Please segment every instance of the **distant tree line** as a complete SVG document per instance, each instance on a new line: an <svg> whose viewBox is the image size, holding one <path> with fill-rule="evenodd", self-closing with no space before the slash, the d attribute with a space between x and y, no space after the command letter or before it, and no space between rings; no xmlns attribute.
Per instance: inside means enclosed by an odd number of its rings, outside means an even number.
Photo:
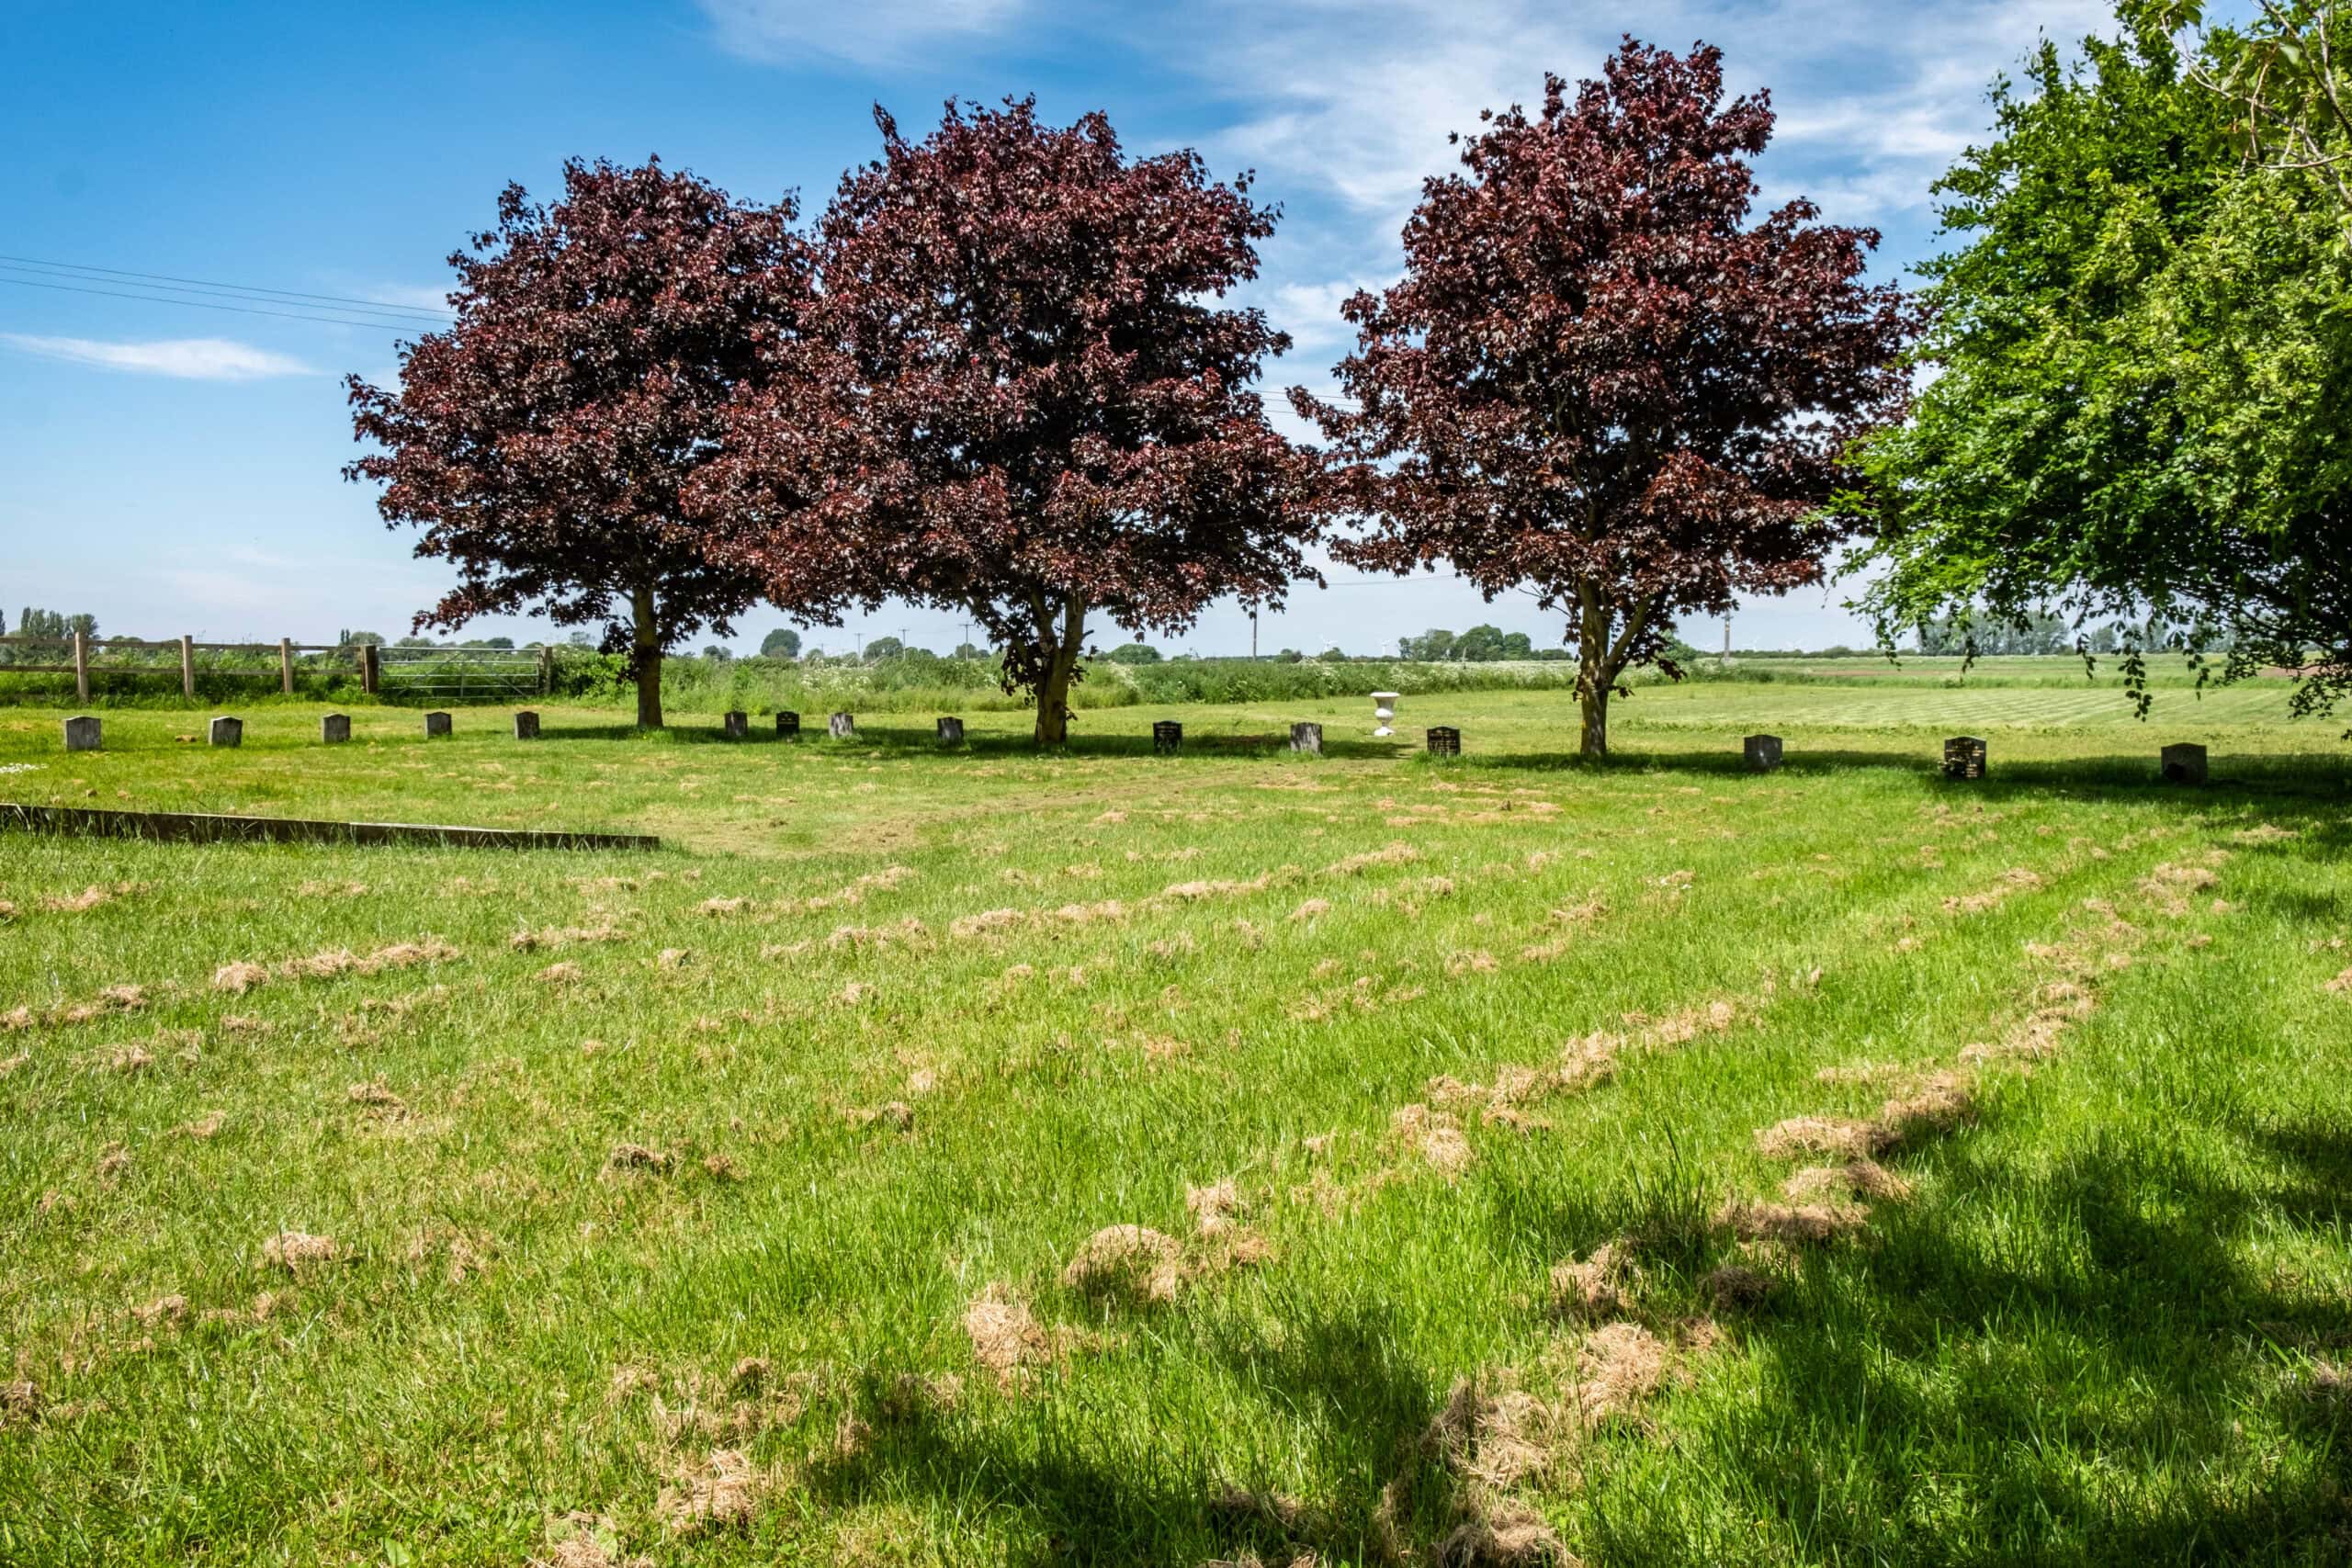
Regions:
<svg viewBox="0 0 2352 1568"><path fill-rule="evenodd" d="M97 637L97 621L91 614L65 614L32 606L19 609L15 631L19 636L66 643L77 631L87 640ZM58 649L16 644L0 644L0 664L53 664L59 660ZM0 625L5 625L4 613L0 613Z"/></svg>

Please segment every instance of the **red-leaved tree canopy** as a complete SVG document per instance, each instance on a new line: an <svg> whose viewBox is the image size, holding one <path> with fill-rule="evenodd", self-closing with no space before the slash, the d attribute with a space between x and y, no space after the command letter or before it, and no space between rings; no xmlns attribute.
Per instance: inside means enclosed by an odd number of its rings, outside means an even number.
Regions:
<svg viewBox="0 0 2352 1568"><path fill-rule="evenodd" d="M1851 521L1828 510L1850 438L1901 412L1905 382L1895 362L1916 322L1900 291L1862 281L1876 231L1819 224L1814 205L1794 200L1751 226L1751 158L1766 146L1773 118L1764 94L1724 103L1720 51L1702 44L1681 58L1627 39L1598 80L1576 90L1549 76L1541 114L1492 113L1461 154L1465 172L1430 180L1405 231L1406 276L1384 294L1358 293L1341 308L1360 344L1336 371L1353 409L1291 394L1337 447L1339 481L1369 530L1335 547L1343 560L1392 571L1449 559L1490 598L1523 584L1567 617L1578 656L1583 753L1605 753L1608 698L1627 669L1663 659L1678 615L1729 613L1736 592L1777 592L1819 579L1823 553Z"/></svg>
<svg viewBox="0 0 2352 1568"><path fill-rule="evenodd" d="M831 351L825 396L811 399L805 371L779 374L741 402L729 438L730 455L704 486L708 510L754 525L775 579L790 584L828 561L854 561L867 596L895 595L968 612L1005 653L1008 688L1035 694L1037 742L1062 743L1091 615L1136 631L1180 632L1218 596L1278 604L1287 583L1309 572L1301 549L1321 526L1319 462L1274 432L1251 385L1266 357L1289 346L1257 310L1219 306L1218 297L1257 273L1256 242L1271 233L1275 213L1250 201L1246 179L1216 185L1189 151L1127 161L1106 118L1092 113L1065 130L1039 124L1032 101L1009 101L1001 111L948 105L941 128L910 143L879 109L883 158L846 175L820 228L820 338Z"/></svg>
<svg viewBox="0 0 2352 1568"><path fill-rule="evenodd" d="M737 205L713 186L653 161L639 168L570 162L560 201L542 208L512 185L499 198L498 226L456 255L455 324L402 348L400 386L389 390L349 378L356 437L379 448L345 468L346 477L383 485L378 506L388 525L422 525L416 555L452 561L459 582L415 624L454 628L482 614L540 611L560 625L605 624L604 647L628 654L642 726L661 725L661 655L707 625L726 635L732 618L765 595L792 612L822 618L839 600L840 573L815 566L787 579L752 559L738 519L689 513L682 499L690 479L717 454L725 407L752 374L785 374L810 296L812 266L791 205Z"/></svg>

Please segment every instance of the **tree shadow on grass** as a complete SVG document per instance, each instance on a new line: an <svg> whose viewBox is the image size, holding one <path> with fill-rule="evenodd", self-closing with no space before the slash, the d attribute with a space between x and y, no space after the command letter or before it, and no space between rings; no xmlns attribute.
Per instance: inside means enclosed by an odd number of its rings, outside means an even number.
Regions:
<svg viewBox="0 0 2352 1568"><path fill-rule="evenodd" d="M2338 1226L2352 1198L2352 1131L2319 1118L2233 1128L2290 1173L2248 1186L2222 1172L2239 1168L2137 1128L2098 1135L2043 1169L2022 1169L1994 1147L1951 1144L1932 1200L1880 1206L1864 1237L1809 1256L1775 1298L1725 1322L1759 1371L1759 1393L1711 1403L1705 1422L1662 1414L1668 1443L1697 1483L1690 1498L1650 1480L1612 1488L1608 1448L1586 1455L1589 1505L1575 1546L1592 1562L1677 1567L1694 1561L1779 1561L1792 1542L1804 1562L2114 1564L2339 1562L2352 1547L2352 1405L2296 1384L2279 1348L2334 1347L2352 1338L2341 1305L2243 1256L2245 1243L2280 1225ZM811 1494L835 1507L914 1495L953 1509L1009 1510L1014 1562L1199 1563L1213 1560L1380 1562L1388 1541L1434 1542L1459 1516L1461 1486L1424 1446L1443 1379L1416 1358L1397 1308L1358 1295L1342 1304L1300 1303L1274 1335L1238 1319L1207 1353L1302 1443L1318 1494L1286 1499L1272 1479L1189 1461L1157 1468L1058 1440L1052 1414L986 1423L917 1403L806 1476ZM1645 1261L1682 1285L1734 1251L1695 1227L1688 1192L1625 1190L1557 1216L1560 1236L1623 1225ZM2274 1427L2298 1446L2282 1462L2252 1448ZM1775 1520L1770 1538L1711 1536L1759 1516ZM1597 1438L1648 1452L1657 1437ZM877 1382L861 1408L891 1406Z"/></svg>
<svg viewBox="0 0 2352 1568"><path fill-rule="evenodd" d="M1290 1562L1305 1551L1328 1563L1377 1562L1391 1555L1383 1543L1390 1528L1426 1535L1453 1513L1454 1479L1424 1450L1422 1439L1437 1412L1430 1375L1406 1353L1396 1324L1378 1310L1351 1306L1288 1321L1277 1340L1239 1326L1213 1351L1230 1372L1261 1393L1275 1412L1314 1436L1310 1471L1350 1478L1328 1496L1284 1497L1266 1476L1125 1464L1055 1445L1048 1433L976 1437L973 1424L920 1404L878 1422L854 1452L821 1462L804 1478L810 1493L836 1507L916 1493L944 1504L1015 1509L1023 1527L1012 1532L1015 1562L1195 1564L1211 1560ZM867 1408L890 1407L889 1392L876 1382L860 1402Z"/></svg>
<svg viewBox="0 0 2352 1568"><path fill-rule="evenodd" d="M2317 1344L2344 1332L2343 1308L2313 1292L2293 1293L2238 1255L2236 1245L2267 1223L2327 1224L2352 1173L2352 1141L2301 1129L2299 1143L2324 1179L2257 1197L2175 1150L2112 1135L2031 1174L1958 1149L1935 1202L1879 1208L1863 1240L1807 1260L1793 1284L1738 1328L1766 1370L1761 1399L1732 1407L1704 1445L1723 1490L1776 1512L1815 1562L1983 1562L2137 1565L2155 1562L2326 1562L2352 1546L2341 1438L2352 1435L2352 1409L2312 1400L2276 1377L2264 1344ZM1611 1562L1679 1562L1686 1546L1636 1503L1599 1508L1585 1549ZM2318 1462L2274 1469L2246 1449L2244 1421L2251 1405L2273 1409ZM1989 1207L2007 1218L2034 1215L2038 1237L1984 1215Z"/></svg>

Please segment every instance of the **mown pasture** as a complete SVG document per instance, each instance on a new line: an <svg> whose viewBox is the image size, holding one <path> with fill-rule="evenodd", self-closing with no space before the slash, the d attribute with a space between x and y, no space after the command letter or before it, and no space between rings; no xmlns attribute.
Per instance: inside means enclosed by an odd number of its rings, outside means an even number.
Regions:
<svg viewBox="0 0 2352 1568"><path fill-rule="evenodd" d="M1706 682L1621 703L1611 765L1571 766L1566 693L1459 692L1408 702L1396 744L1373 741L1363 701L1089 713L1070 754L1033 756L1021 714L971 714L971 745L943 752L913 716L876 716L853 742L628 734L607 710L549 710L535 744L478 710L428 745L414 712L358 708L351 745L320 748L314 707L256 708L239 750L187 743L201 715L110 711L103 752L62 755L53 711L0 715L1 799L68 805L657 832L646 854L161 845L0 834L0 1562L488 1563L1542 1562L1645 1563L2340 1562L2352 1545L2352 829L2341 724L2286 722L2277 687L2164 696L2144 726L2109 692ZM1989 780L1938 778L1937 741L1964 728L1991 740ZM2211 785L2162 785L2153 754L2176 738L2212 747ZM1431 722L1461 727L1466 757L1436 764L1407 746ZM1784 770L1742 773L1738 735L1785 735ZM1292 718L1327 724L1327 755L1291 757L1275 739ZM1186 724L1182 754L1149 754L1158 717Z"/></svg>

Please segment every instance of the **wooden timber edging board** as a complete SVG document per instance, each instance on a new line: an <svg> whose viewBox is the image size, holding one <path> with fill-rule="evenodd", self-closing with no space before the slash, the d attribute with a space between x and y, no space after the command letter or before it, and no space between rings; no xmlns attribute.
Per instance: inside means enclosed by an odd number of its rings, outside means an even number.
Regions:
<svg viewBox="0 0 2352 1568"><path fill-rule="evenodd" d="M315 842L481 848L589 850L649 850L660 847L658 836L243 817L209 814L130 811L38 806L0 802L0 829L187 842Z"/></svg>

